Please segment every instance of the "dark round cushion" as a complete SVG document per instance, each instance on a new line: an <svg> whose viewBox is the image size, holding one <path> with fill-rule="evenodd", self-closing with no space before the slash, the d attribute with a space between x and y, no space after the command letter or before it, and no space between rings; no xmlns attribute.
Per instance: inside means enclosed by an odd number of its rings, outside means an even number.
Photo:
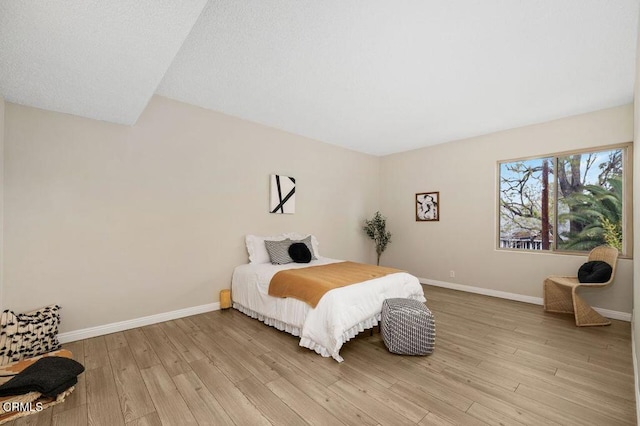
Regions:
<svg viewBox="0 0 640 426"><path fill-rule="evenodd" d="M308 247L303 243L294 243L290 245L288 251L289 255L295 263L308 263L311 261L312 257L311 253Z"/></svg>
<svg viewBox="0 0 640 426"><path fill-rule="evenodd" d="M603 261L590 261L580 266L578 273L578 278L579 282L584 283L603 283L607 282L610 278L612 273L612 267L607 263Z"/></svg>

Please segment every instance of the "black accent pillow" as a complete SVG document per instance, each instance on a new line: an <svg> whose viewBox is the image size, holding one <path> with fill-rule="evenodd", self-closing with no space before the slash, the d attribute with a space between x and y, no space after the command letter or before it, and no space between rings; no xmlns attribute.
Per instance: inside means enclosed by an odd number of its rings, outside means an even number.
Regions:
<svg viewBox="0 0 640 426"><path fill-rule="evenodd" d="M582 265L579 269L578 274L578 278L579 282L584 283L603 283L607 282L610 278L612 273L612 267L607 263L603 261L589 261Z"/></svg>
<svg viewBox="0 0 640 426"><path fill-rule="evenodd" d="M300 242L291 244L288 250L289 255L295 263L308 263L311 261L312 257L311 253L309 249L306 244Z"/></svg>

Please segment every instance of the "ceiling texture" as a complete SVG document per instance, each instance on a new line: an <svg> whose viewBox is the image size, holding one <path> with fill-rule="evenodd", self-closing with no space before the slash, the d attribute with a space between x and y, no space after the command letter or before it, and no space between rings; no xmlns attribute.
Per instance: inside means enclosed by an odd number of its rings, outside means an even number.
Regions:
<svg viewBox="0 0 640 426"><path fill-rule="evenodd" d="M133 126L152 97L156 94L350 149L376 155L384 155L629 103L633 100L639 0L451 0L445 1L327 0L53 0L45 1L1 0L0 5L0 94L9 102Z"/></svg>

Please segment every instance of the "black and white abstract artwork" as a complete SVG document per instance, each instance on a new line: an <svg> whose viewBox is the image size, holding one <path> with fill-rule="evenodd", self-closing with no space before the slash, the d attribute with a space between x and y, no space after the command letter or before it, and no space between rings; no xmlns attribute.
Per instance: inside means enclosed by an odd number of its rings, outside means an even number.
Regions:
<svg viewBox="0 0 640 426"><path fill-rule="evenodd" d="M439 221L440 217L439 212L439 192L429 192L425 193L416 193L416 221Z"/></svg>
<svg viewBox="0 0 640 426"><path fill-rule="evenodd" d="M295 179L291 177L279 175L270 175L270 212L280 214L291 214L295 213Z"/></svg>

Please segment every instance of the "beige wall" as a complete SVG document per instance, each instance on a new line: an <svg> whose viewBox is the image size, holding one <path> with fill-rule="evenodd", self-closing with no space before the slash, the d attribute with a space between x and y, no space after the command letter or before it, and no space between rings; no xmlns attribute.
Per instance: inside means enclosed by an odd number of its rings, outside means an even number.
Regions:
<svg viewBox="0 0 640 426"><path fill-rule="evenodd" d="M636 224L634 228L634 251L636 255L634 259L633 296L633 305L634 309L633 322L633 335L635 347L635 353L636 359L634 360L636 372L640 371L640 361L638 358L640 355L640 194L640 147L634 143L634 196L635 200L634 207L634 223ZM635 107L634 112L634 130L635 136L634 141L640 140L640 32L638 32L637 52L636 61L636 73L634 103ZM640 412L640 401L636 400L638 414ZM640 424L640 414L637 419ZM636 395L638 395L638 389L636 389Z"/></svg>
<svg viewBox="0 0 640 426"><path fill-rule="evenodd" d="M3 253L3 240L4 218L4 139L5 117L5 102L2 96L0 96L0 311L6 309L4 308L3 285L4 266Z"/></svg>
<svg viewBox="0 0 640 426"><path fill-rule="evenodd" d="M359 261L375 261L372 246L360 230L360 224L378 208L387 216L394 240L382 257L382 263L406 269L420 277L541 298L541 282L546 274L572 272L585 260L579 256L495 251L496 164L498 160L629 141L633 139L633 109L631 105L379 158L360 154L160 97L155 96L135 127L122 126L10 104L5 107L4 168L4 306L20 311L51 303L62 304L64 332L215 302L220 289L228 287L233 267L247 261L243 238L246 233L313 232L319 237L322 255ZM631 313L632 261L621 259L616 283L609 289L585 296L597 307ZM268 214L268 176L273 172L297 177L297 202L295 215ZM440 190L442 219L434 224L414 222L414 193Z"/></svg>
<svg viewBox="0 0 640 426"><path fill-rule="evenodd" d="M497 170L496 161L631 141L633 137L633 104L620 107L421 149L382 157L381 166L381 210L388 218L388 225L393 234L393 241L382 257L382 263L405 269L423 278L542 298L542 279L549 274L575 273L585 259L579 256L501 251L496 250ZM621 260L614 286L585 296L593 305L607 309L630 313L632 306L632 260ZM441 217L439 222L415 222L414 193L440 191ZM455 270L455 279L448 276L451 270Z"/></svg>
<svg viewBox="0 0 640 426"><path fill-rule="evenodd" d="M63 332L101 325L218 301L218 290L229 287L234 266L248 262L243 239L246 233L267 234L291 231L316 233L323 256L363 261L373 261L371 245L360 229L361 222L378 210L379 159L163 98L154 97L135 127L121 126L7 103L6 111L5 226L5 299L9 308L22 311L53 302L63 305ZM272 172L297 178L296 211L294 215L268 214L269 176Z"/></svg>

